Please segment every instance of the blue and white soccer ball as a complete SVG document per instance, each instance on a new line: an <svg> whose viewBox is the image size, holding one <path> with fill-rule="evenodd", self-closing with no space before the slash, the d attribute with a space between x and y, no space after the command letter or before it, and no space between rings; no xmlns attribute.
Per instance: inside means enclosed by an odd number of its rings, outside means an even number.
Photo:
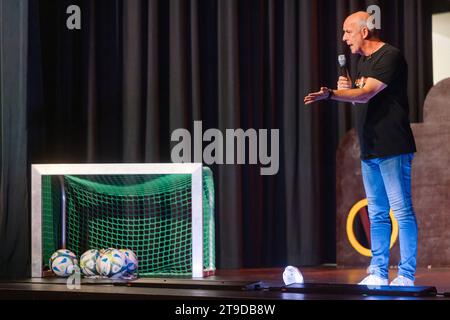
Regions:
<svg viewBox="0 0 450 320"><path fill-rule="evenodd" d="M49 260L49 264L52 271L57 275L63 277L67 277L71 275L75 272L75 268L78 264L77 258L75 254L69 250L65 249L60 249L53 253Z"/></svg>
<svg viewBox="0 0 450 320"><path fill-rule="evenodd" d="M107 250L102 254L99 257L96 262L96 269L100 276L105 276L111 278L119 278L123 276L127 271L126 256L122 251L115 249Z"/></svg>
<svg viewBox="0 0 450 320"><path fill-rule="evenodd" d="M115 250L115 248L110 247L106 249L100 249L99 254L100 252L100 255L104 254L110 251Z"/></svg>
<svg viewBox="0 0 450 320"><path fill-rule="evenodd" d="M90 277L98 275L98 273L96 267L96 262L99 257L100 257L100 253L98 250L94 249L90 249L83 253L80 258L80 264L81 272L86 276Z"/></svg>
<svg viewBox="0 0 450 320"><path fill-rule="evenodd" d="M127 272L130 274L132 274L136 272L138 268L138 259L136 255L132 250L126 249L120 249L120 251L124 253L126 257Z"/></svg>

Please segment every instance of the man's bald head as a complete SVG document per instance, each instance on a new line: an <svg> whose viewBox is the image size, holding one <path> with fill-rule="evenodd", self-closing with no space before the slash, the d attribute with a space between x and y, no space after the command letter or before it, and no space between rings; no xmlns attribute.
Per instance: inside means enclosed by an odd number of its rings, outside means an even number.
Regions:
<svg viewBox="0 0 450 320"><path fill-rule="evenodd" d="M360 11L355 13L354 13L347 17L344 23L344 25L348 24L350 25L354 25L358 26L360 31L363 27L367 27L369 30L373 29L369 27L368 21L370 17L369 13L368 13L364 11Z"/></svg>
<svg viewBox="0 0 450 320"><path fill-rule="evenodd" d="M344 22L343 29L344 33L343 37L343 41L348 45L353 53L363 54L366 47L373 41L379 41L379 37L378 30L374 28L374 27L370 20L371 16L368 12L360 11L349 15Z"/></svg>

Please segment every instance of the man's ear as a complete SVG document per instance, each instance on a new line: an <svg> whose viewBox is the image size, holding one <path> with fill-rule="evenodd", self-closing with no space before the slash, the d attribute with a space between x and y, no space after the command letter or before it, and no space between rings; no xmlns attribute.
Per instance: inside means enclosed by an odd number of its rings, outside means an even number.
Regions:
<svg viewBox="0 0 450 320"><path fill-rule="evenodd" d="M361 31L362 33L363 39L365 39L365 40L369 38L370 33L368 28L367 27L363 27Z"/></svg>

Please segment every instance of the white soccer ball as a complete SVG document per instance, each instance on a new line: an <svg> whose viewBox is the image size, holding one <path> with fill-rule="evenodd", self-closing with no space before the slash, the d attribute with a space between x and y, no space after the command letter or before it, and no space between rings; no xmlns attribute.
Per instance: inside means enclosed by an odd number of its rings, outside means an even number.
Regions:
<svg viewBox="0 0 450 320"><path fill-rule="evenodd" d="M119 278L123 276L127 271L126 257L124 253L116 249L107 250L102 254L99 257L96 262L96 270L100 275L105 276L112 278Z"/></svg>
<svg viewBox="0 0 450 320"><path fill-rule="evenodd" d="M115 250L115 248L110 247L106 249L100 249L99 254L100 252L100 255L104 254L110 251Z"/></svg>
<svg viewBox="0 0 450 320"><path fill-rule="evenodd" d="M76 267L78 262L76 255L72 252L66 249L60 249L53 253L49 260L49 264L52 271L57 275L63 277L67 277L74 273Z"/></svg>
<svg viewBox="0 0 450 320"><path fill-rule="evenodd" d="M98 275L98 273L96 267L96 262L100 255L99 251L95 249L90 249L82 254L80 258L80 266L82 273L86 276L94 276Z"/></svg>
<svg viewBox="0 0 450 320"><path fill-rule="evenodd" d="M135 273L137 271L138 267L138 259L136 255L132 250L126 249L121 249L120 251L124 253L126 257L127 272L131 274Z"/></svg>

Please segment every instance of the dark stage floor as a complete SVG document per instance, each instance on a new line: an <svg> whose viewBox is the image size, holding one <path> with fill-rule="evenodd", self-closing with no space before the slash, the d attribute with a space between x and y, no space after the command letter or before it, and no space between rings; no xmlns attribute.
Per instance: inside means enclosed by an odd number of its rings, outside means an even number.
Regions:
<svg viewBox="0 0 450 320"><path fill-rule="evenodd" d="M425 288L425 296L421 296L421 292L374 291L370 288L360 291L361 286L353 286L365 276L365 268L350 268L319 267L315 268L301 268L305 281L305 286L298 288L283 288L282 269L262 269L218 270L216 275L201 279L171 278L143 278L128 282L124 281L96 280L83 279L79 289L69 289L66 284L66 280L61 278L23 279L13 281L9 280L0 280L0 299L31 299L35 300L46 299L89 299L128 299L137 300L146 299L197 300L215 299L258 300L408 300L450 300L444 293L450 292L450 268L428 269L419 269L417 273L416 286ZM436 288L436 293L429 295L429 288ZM396 270L391 270L390 278L395 278Z"/></svg>

